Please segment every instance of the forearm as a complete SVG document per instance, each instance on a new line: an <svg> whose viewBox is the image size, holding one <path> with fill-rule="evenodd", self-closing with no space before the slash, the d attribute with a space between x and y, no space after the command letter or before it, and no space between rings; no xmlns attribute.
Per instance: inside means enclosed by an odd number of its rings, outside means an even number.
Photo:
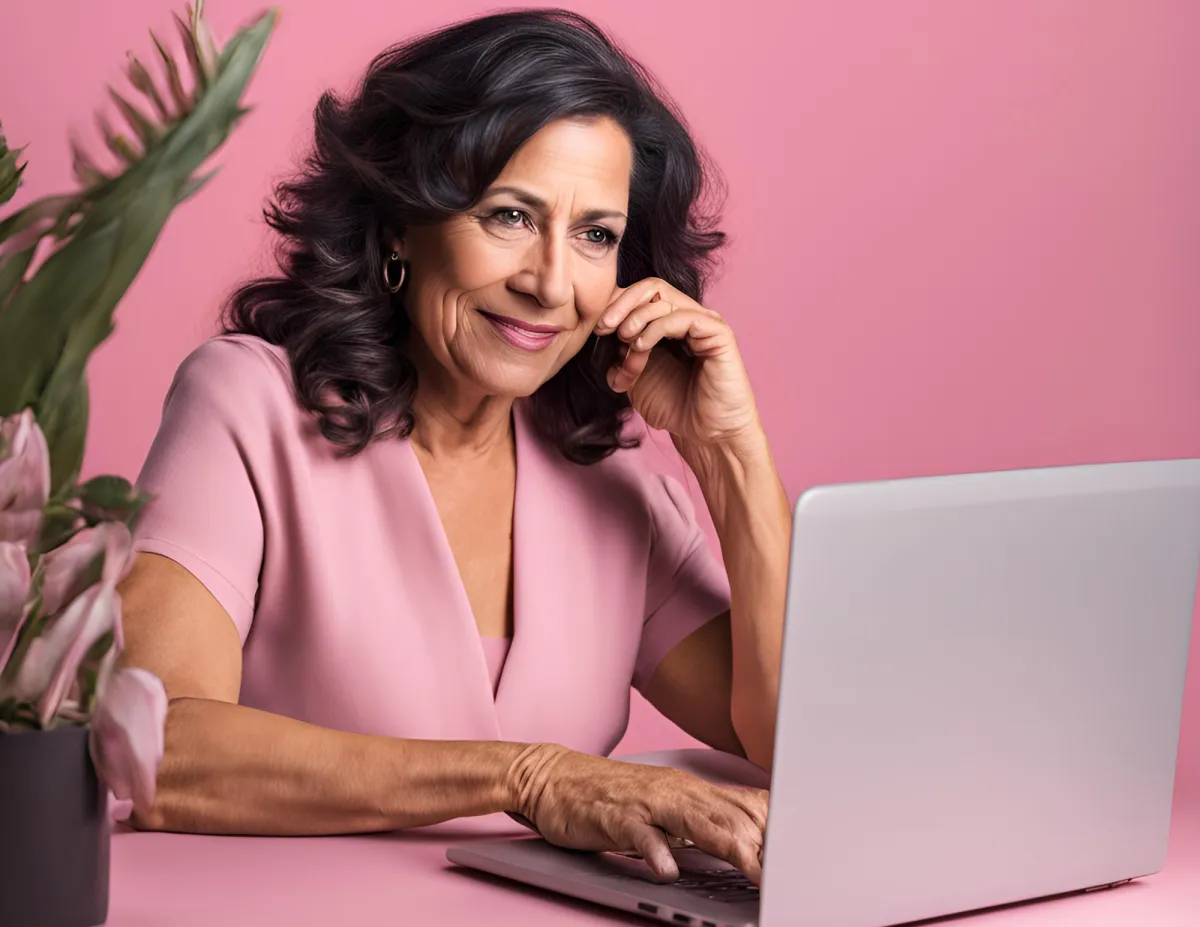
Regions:
<svg viewBox="0 0 1200 927"><path fill-rule="evenodd" d="M730 717L748 759L768 771L772 764L790 542L790 506L773 461L764 435L737 448L690 448L680 442L679 449L696 474L717 532L731 588L732 679Z"/></svg>
<svg viewBox="0 0 1200 927"><path fill-rule="evenodd" d="M149 813L134 815L134 825L147 829L205 833L268 835L316 835L393 830L500 811L515 807L508 772L524 748L512 743L405 740L340 732L230 703L201 699L176 699L169 705L164 759L159 771L155 806Z"/></svg>

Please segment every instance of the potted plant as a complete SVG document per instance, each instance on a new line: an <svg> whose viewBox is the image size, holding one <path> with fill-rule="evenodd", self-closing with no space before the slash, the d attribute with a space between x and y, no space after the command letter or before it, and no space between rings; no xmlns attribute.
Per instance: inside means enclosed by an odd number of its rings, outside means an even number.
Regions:
<svg viewBox="0 0 1200 927"><path fill-rule="evenodd" d="M162 754L167 699L161 681L142 669L117 667L123 643L118 584L130 566L133 522L148 499L121 476L99 476L79 483L89 407L85 367L92 352L112 331L114 309L146 259L170 212L212 176L196 173L247 111L239 102L278 16L269 10L218 48L198 3L177 21L186 61L182 63L154 36L160 79L131 55L127 77L144 100L140 106L111 90L112 102L133 133L122 136L99 117L104 142L120 166L106 171L73 142L77 191L38 199L0 220L0 918L7 927L91 927L107 917L109 835L106 792L144 807L153 803L156 773ZM0 134L0 206L12 199L26 167Z"/></svg>

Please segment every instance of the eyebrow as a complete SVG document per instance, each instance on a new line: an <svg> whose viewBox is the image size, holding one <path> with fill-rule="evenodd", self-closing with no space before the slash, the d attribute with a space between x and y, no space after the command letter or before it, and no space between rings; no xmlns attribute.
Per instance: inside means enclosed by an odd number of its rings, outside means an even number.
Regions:
<svg viewBox="0 0 1200 927"><path fill-rule="evenodd" d="M485 197L489 197L499 194L509 194L527 206L544 212L547 208L547 204L543 199L528 191L516 186L503 185L489 188L485 193ZM593 221L605 218L613 218L628 219L625 214L617 210L594 209L581 214L579 219L583 221Z"/></svg>

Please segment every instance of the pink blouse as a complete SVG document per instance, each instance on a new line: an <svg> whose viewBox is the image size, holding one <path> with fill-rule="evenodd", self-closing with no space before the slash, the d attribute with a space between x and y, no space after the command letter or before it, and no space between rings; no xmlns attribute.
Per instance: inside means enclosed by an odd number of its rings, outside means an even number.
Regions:
<svg viewBox="0 0 1200 927"><path fill-rule="evenodd" d="M136 527L136 549L169 557L197 576L230 616L244 645L241 703L332 728L397 737L554 742L594 754L610 753L627 727L630 685L644 687L661 659L682 639L730 606L727 579L696 520L689 497L674 479L651 472L637 451L621 451L593 466L574 465L538 437L519 402L514 417L518 469L514 513L514 636L498 644L481 639L426 480L407 439L376 441L356 457L339 457L294 397L286 352L254 337L213 337L181 364L165 402L162 422L138 481L153 497Z"/></svg>
<svg viewBox="0 0 1200 927"><path fill-rule="evenodd" d="M505 638L481 637L481 641L488 670L490 684L493 694L496 692L511 643L511 639Z"/></svg>

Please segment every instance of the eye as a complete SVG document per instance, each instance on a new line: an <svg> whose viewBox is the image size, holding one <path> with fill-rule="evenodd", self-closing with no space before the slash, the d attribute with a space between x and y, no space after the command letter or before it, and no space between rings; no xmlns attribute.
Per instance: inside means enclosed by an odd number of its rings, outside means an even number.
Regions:
<svg viewBox="0 0 1200 927"><path fill-rule="evenodd" d="M601 227L593 227L585 231L585 240L587 244L605 249L610 248L616 244L619 239L617 235L608 229Z"/></svg>
<svg viewBox="0 0 1200 927"><path fill-rule="evenodd" d="M486 218L502 227L510 229L518 229L523 226L533 226L530 218L525 211L515 208L501 208L491 212Z"/></svg>

